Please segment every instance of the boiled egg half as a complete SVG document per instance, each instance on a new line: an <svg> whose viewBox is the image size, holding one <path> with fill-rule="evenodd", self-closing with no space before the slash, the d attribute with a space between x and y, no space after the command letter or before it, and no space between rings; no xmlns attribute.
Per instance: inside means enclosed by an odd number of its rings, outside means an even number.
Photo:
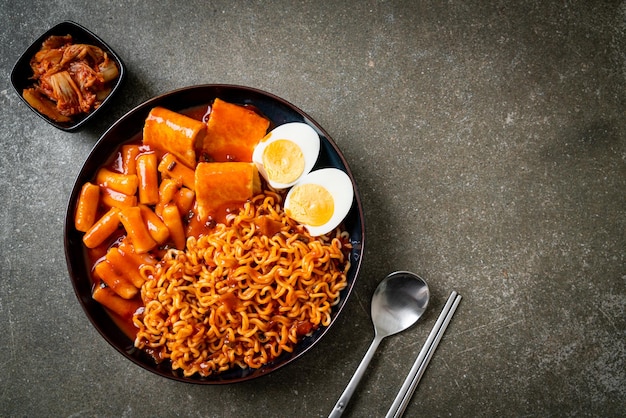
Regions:
<svg viewBox="0 0 626 418"><path fill-rule="evenodd" d="M316 131L309 125L299 122L292 122L278 126L267 134L254 149L252 159L260 173L273 189L285 189L290 187L311 171L317 160L320 149L320 138Z"/></svg>
<svg viewBox="0 0 626 418"><path fill-rule="evenodd" d="M347 173L335 168L325 168L310 172L289 190L284 205L287 216L302 224L313 237L325 234L331 231L341 223L348 213L352 204L354 191L352 183Z"/></svg>

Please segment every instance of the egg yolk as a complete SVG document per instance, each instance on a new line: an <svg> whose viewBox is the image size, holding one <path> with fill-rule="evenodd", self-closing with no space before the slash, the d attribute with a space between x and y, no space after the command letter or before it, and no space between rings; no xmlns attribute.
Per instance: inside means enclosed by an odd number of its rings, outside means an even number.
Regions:
<svg viewBox="0 0 626 418"><path fill-rule="evenodd" d="M298 145L291 141L286 139L279 139L268 144L263 152L263 165L269 179L278 183L290 183L295 181L304 173L305 161L302 151Z"/></svg>
<svg viewBox="0 0 626 418"><path fill-rule="evenodd" d="M286 210L286 215L303 224L313 226L321 226L328 222L332 217L334 210L334 199L330 192L325 188L316 184L302 184L294 187L291 192L289 206Z"/></svg>

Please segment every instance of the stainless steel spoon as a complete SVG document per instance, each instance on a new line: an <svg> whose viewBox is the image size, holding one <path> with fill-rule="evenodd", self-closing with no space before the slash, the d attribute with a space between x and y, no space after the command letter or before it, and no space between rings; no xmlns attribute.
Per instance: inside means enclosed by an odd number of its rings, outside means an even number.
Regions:
<svg viewBox="0 0 626 418"><path fill-rule="evenodd" d="M407 329L419 319L427 307L430 294L427 283L421 278L413 273L405 271L398 271L390 274L378 285L373 295L371 305L371 314L375 332L375 337L356 371L328 417L331 418L341 417L349 401L357 387L382 339Z"/></svg>

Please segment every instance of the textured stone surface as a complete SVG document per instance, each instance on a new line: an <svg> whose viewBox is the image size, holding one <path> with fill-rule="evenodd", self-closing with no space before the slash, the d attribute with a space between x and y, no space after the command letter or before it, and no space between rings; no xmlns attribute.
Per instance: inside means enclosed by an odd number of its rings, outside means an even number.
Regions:
<svg viewBox="0 0 626 418"><path fill-rule="evenodd" d="M345 415L355 417L385 414L451 290L456 289L464 298L407 411L408 416L609 416L622 415L626 397L626 105L626 3L622 1L512 2L455 1L273 2L216 1L156 2L0 1L0 279L0 416L193 416L254 417L327 416L373 338L368 302L379 279L397 269L416 271L431 284L431 306L418 325L383 342ZM324 340L297 363L256 381L220 387L192 386L166 380L130 364L96 333L81 310L68 278L63 251L63 217L73 181L95 141L118 117L148 98L176 88L203 83L241 84L266 90L297 105L324 126L343 151L355 175L365 207L367 226L366 256L359 281L343 315ZM96 32L122 56L128 67L128 79L112 110L77 134L64 133L49 126L26 109L10 86L9 75L13 64L29 43L54 24L70 18Z"/></svg>

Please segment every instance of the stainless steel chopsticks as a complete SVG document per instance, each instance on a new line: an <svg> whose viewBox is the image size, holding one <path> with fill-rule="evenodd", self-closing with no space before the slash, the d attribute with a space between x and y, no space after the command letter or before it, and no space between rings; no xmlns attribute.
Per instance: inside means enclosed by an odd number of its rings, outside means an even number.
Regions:
<svg viewBox="0 0 626 418"><path fill-rule="evenodd" d="M456 291L452 291L439 317L430 333L415 362L387 414L385 418L398 418L402 416L425 370L437 347L461 300L461 296Z"/></svg>

